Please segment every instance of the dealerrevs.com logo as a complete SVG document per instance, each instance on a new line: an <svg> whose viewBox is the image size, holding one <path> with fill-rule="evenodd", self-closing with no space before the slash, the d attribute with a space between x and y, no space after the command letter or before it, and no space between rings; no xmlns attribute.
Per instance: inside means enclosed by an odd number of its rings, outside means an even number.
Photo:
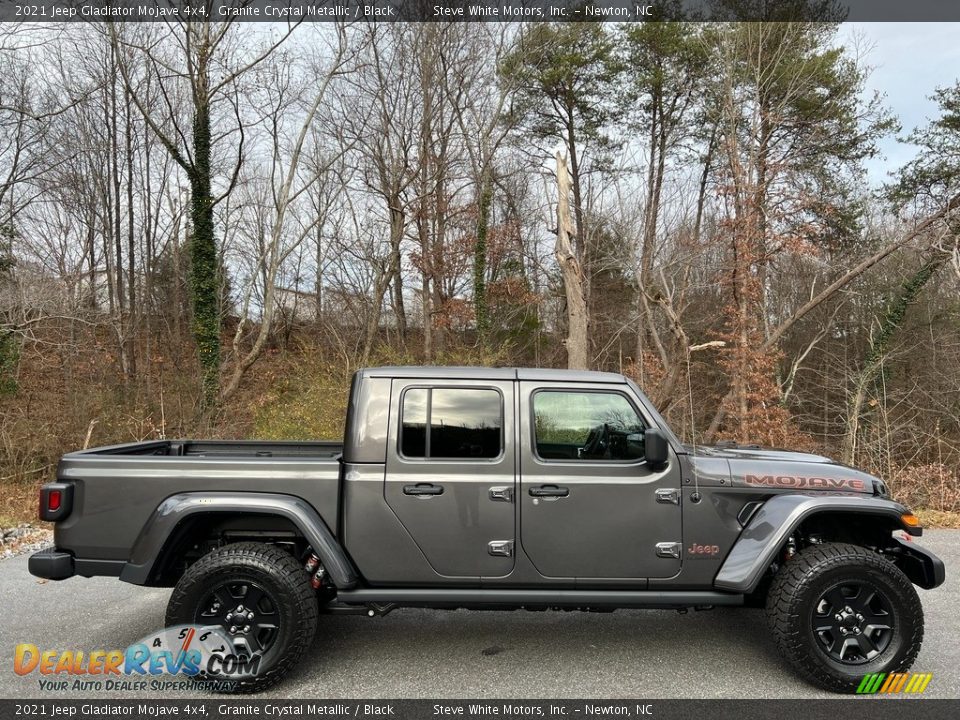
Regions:
<svg viewBox="0 0 960 720"><path fill-rule="evenodd" d="M165 629L123 649L85 651L69 649L41 649L36 644L22 643L16 646L14 656L14 672L20 676L38 675L39 689L43 691L133 691L182 689L186 687L211 691L229 691L241 680L255 676L263 656L242 652L219 628L185 625Z"/></svg>

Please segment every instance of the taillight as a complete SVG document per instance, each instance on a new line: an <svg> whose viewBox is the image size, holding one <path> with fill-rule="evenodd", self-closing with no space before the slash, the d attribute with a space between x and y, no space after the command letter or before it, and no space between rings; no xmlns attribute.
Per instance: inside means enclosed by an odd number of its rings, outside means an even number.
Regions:
<svg viewBox="0 0 960 720"><path fill-rule="evenodd" d="M72 511L73 485L68 483L50 483L41 487L39 502L39 517L41 521L55 522L63 519Z"/></svg>

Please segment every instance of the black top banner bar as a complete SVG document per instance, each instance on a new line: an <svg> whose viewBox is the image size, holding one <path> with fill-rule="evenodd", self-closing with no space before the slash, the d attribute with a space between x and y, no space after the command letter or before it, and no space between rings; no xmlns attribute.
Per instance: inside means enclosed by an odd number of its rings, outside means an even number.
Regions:
<svg viewBox="0 0 960 720"><path fill-rule="evenodd" d="M401 0L0 0L0 21L45 22L82 21L148 22L153 21L323 22L369 21L446 22L588 21L639 22L673 19L712 21L779 21L800 20L882 22L960 21L960 2L956 0L592 0Z"/></svg>

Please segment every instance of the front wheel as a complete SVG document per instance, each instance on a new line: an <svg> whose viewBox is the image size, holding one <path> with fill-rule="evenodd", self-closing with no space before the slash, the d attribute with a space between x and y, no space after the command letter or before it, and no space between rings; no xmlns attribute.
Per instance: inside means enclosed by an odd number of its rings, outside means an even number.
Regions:
<svg viewBox="0 0 960 720"><path fill-rule="evenodd" d="M923 612L919 598L911 582L894 564L877 553L856 545L833 543L812 546L797 554L775 576L768 595L766 613L778 650L803 677L826 689L841 692L854 692L866 674L904 671L912 665L920 649L923 636Z"/></svg>
<svg viewBox="0 0 960 720"><path fill-rule="evenodd" d="M297 560L279 547L258 543L236 543L213 550L188 568L173 590L166 612L166 626L191 625L218 629L237 649L237 655L256 660L245 666L252 671L234 676L224 676L224 686L240 693L259 692L277 683L298 661L315 636L318 617L318 603L307 574Z"/></svg>

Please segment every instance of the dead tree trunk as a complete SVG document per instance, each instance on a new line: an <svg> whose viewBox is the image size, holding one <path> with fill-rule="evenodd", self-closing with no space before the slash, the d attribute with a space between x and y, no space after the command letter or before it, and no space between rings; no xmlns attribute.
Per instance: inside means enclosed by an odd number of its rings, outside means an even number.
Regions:
<svg viewBox="0 0 960 720"><path fill-rule="evenodd" d="M567 337L564 342L568 357L568 369L587 369L588 323L583 272L570 240L574 233L571 220L569 201L570 191L570 178L566 158L558 151L556 157L557 166L558 202L557 218L558 222L555 255L562 275L566 298L568 326Z"/></svg>

